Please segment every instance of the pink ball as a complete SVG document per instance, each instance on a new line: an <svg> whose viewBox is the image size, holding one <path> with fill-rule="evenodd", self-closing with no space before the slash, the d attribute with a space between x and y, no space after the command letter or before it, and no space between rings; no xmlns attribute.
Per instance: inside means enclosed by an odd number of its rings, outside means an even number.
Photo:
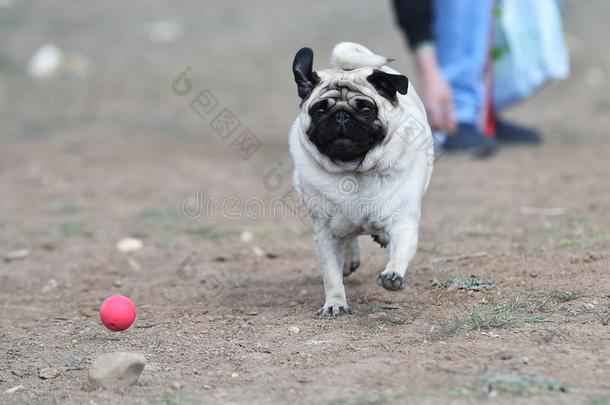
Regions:
<svg viewBox="0 0 610 405"><path fill-rule="evenodd" d="M137 311L135 306L129 298L121 295L115 295L106 299L101 305L99 310L101 322L109 329L113 331L122 331L127 329L132 325L135 320Z"/></svg>

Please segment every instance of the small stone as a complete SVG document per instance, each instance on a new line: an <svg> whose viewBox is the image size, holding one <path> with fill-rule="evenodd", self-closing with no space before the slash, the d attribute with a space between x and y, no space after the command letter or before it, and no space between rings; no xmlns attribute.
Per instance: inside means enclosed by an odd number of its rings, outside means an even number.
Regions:
<svg viewBox="0 0 610 405"><path fill-rule="evenodd" d="M26 258L29 254L29 250L27 249L18 249L20 250L15 250L10 252L5 255L3 259L5 262L9 262Z"/></svg>
<svg viewBox="0 0 610 405"><path fill-rule="evenodd" d="M241 241L245 243L249 243L252 242L253 238L253 234L251 232L247 231L243 231L242 233L241 231L240 237Z"/></svg>
<svg viewBox="0 0 610 405"><path fill-rule="evenodd" d="M175 391L180 391L183 387L185 385L180 382L174 382L170 384L170 388L174 390Z"/></svg>
<svg viewBox="0 0 610 405"><path fill-rule="evenodd" d="M240 376L236 373L234 371L231 375L232 378L236 378Z"/></svg>
<svg viewBox="0 0 610 405"><path fill-rule="evenodd" d="M57 244L55 241L49 240L47 241L45 241L40 244L40 248L41 248L47 251L53 251L57 248Z"/></svg>
<svg viewBox="0 0 610 405"><path fill-rule="evenodd" d="M290 326L288 329L289 334L298 334L300 331L300 329L296 326Z"/></svg>
<svg viewBox="0 0 610 405"><path fill-rule="evenodd" d="M11 373L16 376L20 378L22 378L29 374L24 370L11 370Z"/></svg>
<svg viewBox="0 0 610 405"><path fill-rule="evenodd" d="M38 374L39 378L44 379L53 379L59 376L59 371L55 368L47 367L45 368L40 368Z"/></svg>
<svg viewBox="0 0 610 405"><path fill-rule="evenodd" d="M99 355L94 361L89 370L88 377L86 385L88 389L93 390L99 388L109 388L118 385L132 385L136 383L145 366L146 360L144 354L131 352L116 352Z"/></svg>
<svg viewBox="0 0 610 405"><path fill-rule="evenodd" d="M58 282L53 278L52 277L42 289L42 292L45 293L55 289L58 287Z"/></svg>
<svg viewBox="0 0 610 405"><path fill-rule="evenodd" d="M258 257L262 257L266 256L266 254L264 250L258 246L254 245L251 248L254 254Z"/></svg>
<svg viewBox="0 0 610 405"><path fill-rule="evenodd" d="M18 385L4 391L5 394L12 394L19 391L23 390L26 388L22 385Z"/></svg>
<svg viewBox="0 0 610 405"><path fill-rule="evenodd" d="M36 50L36 51L32 56L28 64L28 74L32 77L38 79L43 79L48 78L56 74L64 62L64 54L59 48L53 45L45 45Z"/></svg>
<svg viewBox="0 0 610 405"><path fill-rule="evenodd" d="M131 253L140 249L144 246L141 240L134 238L125 238L117 242L116 246L119 251L123 253Z"/></svg>

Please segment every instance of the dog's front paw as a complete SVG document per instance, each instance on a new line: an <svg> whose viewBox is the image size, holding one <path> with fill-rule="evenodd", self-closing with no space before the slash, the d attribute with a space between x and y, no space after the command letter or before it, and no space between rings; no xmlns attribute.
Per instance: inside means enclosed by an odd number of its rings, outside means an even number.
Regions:
<svg viewBox="0 0 610 405"><path fill-rule="evenodd" d="M383 272L378 275L377 279L377 283L382 286L386 289L391 291L395 291L400 290L405 288L405 281L404 277L394 272L389 272L387 273Z"/></svg>
<svg viewBox="0 0 610 405"><path fill-rule="evenodd" d="M350 308L347 304L341 305L329 305L325 304L323 307L318 310L315 314L322 317L335 317L346 314L353 314Z"/></svg>

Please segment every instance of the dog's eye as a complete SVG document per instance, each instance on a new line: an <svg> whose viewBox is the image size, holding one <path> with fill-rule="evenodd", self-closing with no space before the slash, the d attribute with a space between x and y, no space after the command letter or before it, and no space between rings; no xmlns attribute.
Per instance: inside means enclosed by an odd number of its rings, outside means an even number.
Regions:
<svg viewBox="0 0 610 405"><path fill-rule="evenodd" d="M368 102L364 101L360 101L357 105L358 110L361 115L368 116L372 115L375 111L375 107Z"/></svg>
<svg viewBox="0 0 610 405"><path fill-rule="evenodd" d="M372 114L373 110L371 107L365 106L363 107L361 107L359 111L360 111L360 113L364 115L368 115Z"/></svg>
<svg viewBox="0 0 610 405"><path fill-rule="evenodd" d="M328 102L327 100L323 100L313 105L310 111L313 113L317 113L320 114L326 112L328 109Z"/></svg>
<svg viewBox="0 0 610 405"><path fill-rule="evenodd" d="M368 106L369 105L364 105L359 108L360 115L361 114L365 116L369 116L373 115L375 111L374 107Z"/></svg>

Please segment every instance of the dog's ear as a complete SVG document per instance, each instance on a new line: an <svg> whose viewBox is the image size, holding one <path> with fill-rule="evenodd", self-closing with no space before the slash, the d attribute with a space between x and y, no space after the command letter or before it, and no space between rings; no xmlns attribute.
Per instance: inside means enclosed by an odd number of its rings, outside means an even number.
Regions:
<svg viewBox="0 0 610 405"><path fill-rule="evenodd" d="M409 81L406 76L398 74L392 74L376 69L372 74L367 77L367 81L372 84L380 95L394 102L397 101L397 92L403 95L407 94Z"/></svg>
<svg viewBox="0 0 610 405"><path fill-rule="evenodd" d="M313 50L307 47L303 47L295 55L292 67L295 81L297 85L298 93L299 97L304 100L310 95L313 89L319 81L319 77L313 70Z"/></svg>

